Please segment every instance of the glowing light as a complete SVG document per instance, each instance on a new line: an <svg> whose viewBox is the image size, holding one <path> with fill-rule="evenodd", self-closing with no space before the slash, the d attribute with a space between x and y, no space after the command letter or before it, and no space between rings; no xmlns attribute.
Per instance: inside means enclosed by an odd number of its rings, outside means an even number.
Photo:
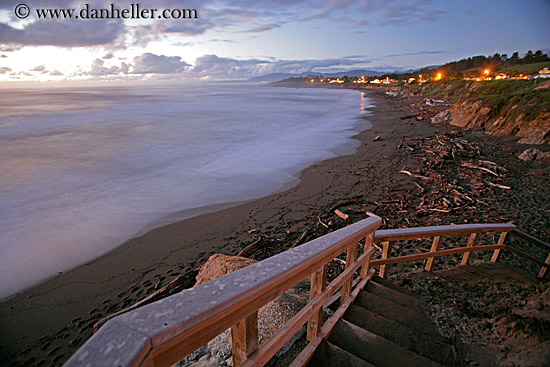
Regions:
<svg viewBox="0 0 550 367"><path fill-rule="evenodd" d="M314 79L311 79L311 83L314 83Z"/></svg>
<svg viewBox="0 0 550 367"><path fill-rule="evenodd" d="M441 80L442 76L442 74L440 73L438 73L435 79L436 80Z"/></svg>
<svg viewBox="0 0 550 367"><path fill-rule="evenodd" d="M489 75L490 72L489 69L485 69L484 74Z"/></svg>

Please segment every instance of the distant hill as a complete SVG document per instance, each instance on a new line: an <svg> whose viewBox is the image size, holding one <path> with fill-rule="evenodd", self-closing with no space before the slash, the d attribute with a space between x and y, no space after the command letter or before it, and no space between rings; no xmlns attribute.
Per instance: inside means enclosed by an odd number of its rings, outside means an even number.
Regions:
<svg viewBox="0 0 550 367"><path fill-rule="evenodd" d="M310 76L323 76L329 78L341 78L346 75L349 77L374 76L379 76L393 71L383 70L351 70L349 71L344 71L332 73L323 73L315 72L311 71L298 74L284 73L275 73L269 74L262 76L254 77L247 80L249 82L265 82L269 83L291 78L296 78Z"/></svg>

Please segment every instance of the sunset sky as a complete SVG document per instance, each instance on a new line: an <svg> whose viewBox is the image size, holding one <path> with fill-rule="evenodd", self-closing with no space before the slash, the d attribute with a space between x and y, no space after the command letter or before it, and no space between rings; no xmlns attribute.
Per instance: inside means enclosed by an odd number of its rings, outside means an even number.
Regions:
<svg viewBox="0 0 550 367"><path fill-rule="evenodd" d="M225 1L133 0L83 1L61 0L0 0L0 81L4 82L84 80L205 80L242 79L273 73L325 72L357 69L402 70L440 64L470 56L519 51L523 55L528 49L550 51L550 0L455 1L423 0L344 0L322 1L294 0L229 0ZM141 8L172 9L197 9L198 19L109 20L87 19L38 19L36 8L74 8L77 14L88 2L91 8L109 8L111 3L120 10L138 3ZM25 1L31 11L26 19L17 19L14 8Z"/></svg>

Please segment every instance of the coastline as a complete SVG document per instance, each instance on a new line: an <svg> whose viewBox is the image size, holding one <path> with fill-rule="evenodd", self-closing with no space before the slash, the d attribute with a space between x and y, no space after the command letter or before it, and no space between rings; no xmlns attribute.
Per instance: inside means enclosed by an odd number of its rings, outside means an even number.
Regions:
<svg viewBox="0 0 550 367"><path fill-rule="evenodd" d="M422 138L452 130L449 126L399 118L410 113L413 107L400 100L389 97L380 91L365 91L375 104L367 118L374 127L355 136L361 143L356 153L323 161L304 170L297 185L285 191L229 208L191 218L152 230L127 242L104 256L54 278L0 304L0 312L2 316L0 360L21 361L20 365L32 365L44 361L46 365L62 364L91 334L93 324L102 317L126 307L166 284L177 276L185 274L189 276L189 286L194 283L194 271L212 254L218 252L233 256L261 234L275 237L281 243L292 245L308 227L316 224L310 217L352 197L362 197L362 211L376 211L375 202L409 190L414 181L398 171L414 165L414 157L404 154L397 148L403 137ZM480 136L479 138L499 141L510 149L504 153L497 148L491 154L507 154L511 157L518 149L513 138ZM532 210L542 207L547 210L549 205L540 201ZM541 195L541 201L549 196L547 188ZM543 168L543 177L548 177L548 165ZM422 218L411 219L411 223L422 223ZM382 139L374 141L378 135Z"/></svg>

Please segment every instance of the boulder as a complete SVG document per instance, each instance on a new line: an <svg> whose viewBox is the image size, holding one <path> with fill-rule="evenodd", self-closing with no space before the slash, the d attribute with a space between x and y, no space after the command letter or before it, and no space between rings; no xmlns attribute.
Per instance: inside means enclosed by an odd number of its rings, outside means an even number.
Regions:
<svg viewBox="0 0 550 367"><path fill-rule="evenodd" d="M541 151L537 149L533 148L529 148L531 149L527 149L518 156L519 159L525 161L530 161L536 159L538 154L542 152Z"/></svg>
<svg viewBox="0 0 550 367"><path fill-rule="evenodd" d="M196 278L195 286L197 286L211 280L215 279L243 268L257 262L256 260L238 256L231 256L220 254L214 254L208 259L206 263L202 265Z"/></svg>

